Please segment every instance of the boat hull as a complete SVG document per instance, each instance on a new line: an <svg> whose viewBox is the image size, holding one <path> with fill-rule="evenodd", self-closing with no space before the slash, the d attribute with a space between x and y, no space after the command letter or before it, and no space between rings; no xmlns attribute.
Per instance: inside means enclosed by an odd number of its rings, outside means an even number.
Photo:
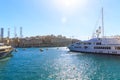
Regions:
<svg viewBox="0 0 120 80"><path fill-rule="evenodd" d="M107 54L116 55L120 55L120 51L118 50L100 50L88 49L80 49L72 48L68 47L71 52L78 52L83 53L87 53L100 54Z"/></svg>
<svg viewBox="0 0 120 80"><path fill-rule="evenodd" d="M0 55L0 59L10 56L13 50L12 50L5 52L1 52Z"/></svg>

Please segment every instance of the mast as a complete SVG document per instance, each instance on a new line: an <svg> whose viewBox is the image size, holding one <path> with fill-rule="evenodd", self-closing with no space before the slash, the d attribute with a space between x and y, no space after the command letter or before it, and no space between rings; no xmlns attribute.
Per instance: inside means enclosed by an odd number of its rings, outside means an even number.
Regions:
<svg viewBox="0 0 120 80"><path fill-rule="evenodd" d="M102 36L104 39L104 18L103 7L102 8Z"/></svg>

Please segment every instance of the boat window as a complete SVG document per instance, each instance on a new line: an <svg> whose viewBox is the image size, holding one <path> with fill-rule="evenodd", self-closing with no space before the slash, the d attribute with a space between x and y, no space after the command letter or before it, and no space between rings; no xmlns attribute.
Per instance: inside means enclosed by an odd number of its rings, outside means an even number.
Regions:
<svg viewBox="0 0 120 80"><path fill-rule="evenodd" d="M81 48L81 46L76 46L73 48Z"/></svg>
<svg viewBox="0 0 120 80"><path fill-rule="evenodd" d="M5 51L5 49L0 49L0 51Z"/></svg>
<svg viewBox="0 0 120 80"><path fill-rule="evenodd" d="M77 43L75 44L81 45L80 41L79 43Z"/></svg>
<svg viewBox="0 0 120 80"><path fill-rule="evenodd" d="M89 46L84 46L85 49L89 48L87 47Z"/></svg>
<svg viewBox="0 0 120 80"><path fill-rule="evenodd" d="M101 45L101 42L97 42L96 45Z"/></svg>
<svg viewBox="0 0 120 80"><path fill-rule="evenodd" d="M90 41L88 44L91 45Z"/></svg>
<svg viewBox="0 0 120 80"><path fill-rule="evenodd" d="M120 47L115 47L116 50L120 50Z"/></svg>
<svg viewBox="0 0 120 80"><path fill-rule="evenodd" d="M111 47L107 47L95 46L94 49L111 49Z"/></svg>
<svg viewBox="0 0 120 80"><path fill-rule="evenodd" d="M83 44L86 45L86 43Z"/></svg>
<svg viewBox="0 0 120 80"><path fill-rule="evenodd" d="M85 45L91 45L91 43L90 42L86 42L86 43L83 44Z"/></svg>

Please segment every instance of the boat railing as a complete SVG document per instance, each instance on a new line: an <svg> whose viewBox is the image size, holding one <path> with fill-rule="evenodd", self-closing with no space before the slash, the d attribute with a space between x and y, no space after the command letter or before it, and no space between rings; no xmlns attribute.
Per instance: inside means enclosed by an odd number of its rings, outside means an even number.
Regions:
<svg viewBox="0 0 120 80"><path fill-rule="evenodd" d="M113 38L120 39L120 36L106 36L103 38Z"/></svg>

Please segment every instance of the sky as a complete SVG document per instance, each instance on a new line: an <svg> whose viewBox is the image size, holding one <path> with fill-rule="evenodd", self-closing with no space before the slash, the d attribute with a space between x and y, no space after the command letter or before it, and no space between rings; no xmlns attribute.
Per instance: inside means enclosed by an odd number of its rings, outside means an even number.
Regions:
<svg viewBox="0 0 120 80"><path fill-rule="evenodd" d="M10 28L10 37L14 37L14 28L16 27L17 36L19 37L20 35L20 29L18 28L22 27L23 29L23 36L25 37L33 36L52 35L50 34L57 35L62 35L71 38L76 38L82 40L90 39L92 35L94 29L100 26L101 26L101 7L104 6L104 24L105 36L107 36L120 35L120 4L119 6L120 0L0 0L0 27L3 27L5 36L6 38L7 34L8 28Z"/></svg>

